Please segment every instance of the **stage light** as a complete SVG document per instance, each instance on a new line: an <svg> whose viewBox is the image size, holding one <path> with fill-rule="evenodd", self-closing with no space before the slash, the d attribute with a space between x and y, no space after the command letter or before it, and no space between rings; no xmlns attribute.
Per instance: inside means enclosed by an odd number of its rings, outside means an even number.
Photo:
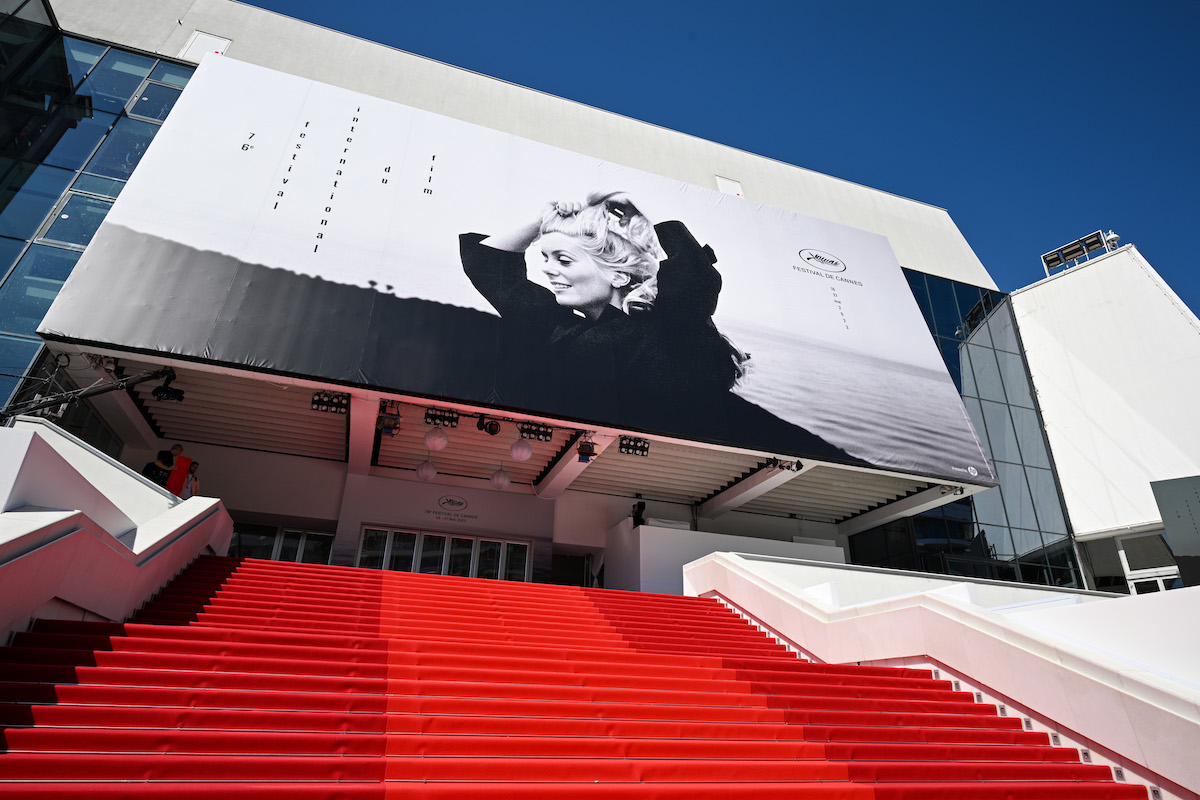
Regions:
<svg viewBox="0 0 1200 800"><path fill-rule="evenodd" d="M152 397L158 402L173 401L181 403L184 401L184 392L170 385L176 377L172 370L164 377L162 385L153 389L151 393Z"/></svg>
<svg viewBox="0 0 1200 800"><path fill-rule="evenodd" d="M619 441L619 452L626 454L647 457L649 452L649 442L641 438L622 436Z"/></svg>
<svg viewBox="0 0 1200 800"><path fill-rule="evenodd" d="M492 487L497 490L502 490L508 487L511 482L509 475L501 468L494 472L489 481Z"/></svg>
<svg viewBox="0 0 1200 800"><path fill-rule="evenodd" d="M1065 261L1071 261L1079 258L1086 254L1086 249L1081 242L1077 241L1066 246L1060 251L1062 256Z"/></svg>
<svg viewBox="0 0 1200 800"><path fill-rule="evenodd" d="M477 424L477 429L486 433L491 436L497 435L501 429L501 425L499 421L485 417L481 415L478 419Z"/></svg>
<svg viewBox="0 0 1200 800"><path fill-rule="evenodd" d="M551 441L554 432L552 427L543 424L535 423L519 423L518 428L522 439L533 439L539 441Z"/></svg>
<svg viewBox="0 0 1200 800"><path fill-rule="evenodd" d="M582 463L589 463L597 454L595 444L590 441L584 441L579 443L577 450L578 461Z"/></svg>
<svg viewBox="0 0 1200 800"><path fill-rule="evenodd" d="M437 469L430 459L420 463L416 469L416 474L419 479L425 482L430 482L437 476Z"/></svg>
<svg viewBox="0 0 1200 800"><path fill-rule="evenodd" d="M1043 255L1042 260L1047 277L1052 269L1064 266L1069 262L1075 261L1099 250L1112 251L1120 238L1110 231L1107 235L1098 230L1095 232Z"/></svg>
<svg viewBox="0 0 1200 800"><path fill-rule="evenodd" d="M445 449L449 442L447 434L439 428L435 428L426 433L424 437L424 441L428 449L432 451L440 451Z"/></svg>
<svg viewBox="0 0 1200 800"><path fill-rule="evenodd" d="M429 408L425 410L424 419L426 424L435 426L457 428L459 421L459 413L453 410Z"/></svg>
<svg viewBox="0 0 1200 800"><path fill-rule="evenodd" d="M526 441L522 439L513 442L510 448L510 455L514 461L521 462L527 461L533 454L532 446Z"/></svg>
<svg viewBox="0 0 1200 800"><path fill-rule="evenodd" d="M394 437L398 433L403 420L399 414L400 406L399 401L380 400L379 411L375 425L382 435Z"/></svg>
<svg viewBox="0 0 1200 800"><path fill-rule="evenodd" d="M311 404L312 410L333 413L344 414L348 413L349 403L349 395L345 393L319 391L313 393Z"/></svg>

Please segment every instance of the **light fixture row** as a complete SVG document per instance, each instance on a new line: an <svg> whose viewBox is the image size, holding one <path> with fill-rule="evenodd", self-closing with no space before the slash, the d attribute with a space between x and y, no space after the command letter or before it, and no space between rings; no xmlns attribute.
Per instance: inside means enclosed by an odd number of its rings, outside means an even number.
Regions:
<svg viewBox="0 0 1200 800"><path fill-rule="evenodd" d="M621 436L619 442L619 452L623 454L634 455L642 457L648 457L649 451L649 441L643 438L625 436Z"/></svg>
<svg viewBox="0 0 1200 800"><path fill-rule="evenodd" d="M427 425L456 428L459 423L459 415L457 411L446 409L429 408L425 410L424 420Z"/></svg>
<svg viewBox="0 0 1200 800"><path fill-rule="evenodd" d="M318 390L312 395L311 406L312 410L340 414L348 414L350 394Z"/></svg>

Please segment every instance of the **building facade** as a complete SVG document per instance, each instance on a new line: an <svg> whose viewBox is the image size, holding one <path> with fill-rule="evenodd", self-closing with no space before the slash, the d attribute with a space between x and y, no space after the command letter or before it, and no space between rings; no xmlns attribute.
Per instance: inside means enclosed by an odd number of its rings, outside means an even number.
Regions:
<svg viewBox="0 0 1200 800"><path fill-rule="evenodd" d="M6 16L5 95L25 105L6 109L4 207L0 212L0 253L8 266L0 291L4 372L0 387L14 408L35 398L173 364L192 399L174 409L155 402L149 385L75 401L47 412L92 443L135 466L175 439L204 464L205 488L223 497L240 525L234 551L244 555L531 579L594 580L603 565L605 533L640 502L643 517L712 533L782 541L835 543L858 563L1066 586L1084 586L1064 499L1013 310L943 210L517 87L225 0L201 0L179 14L155 5L28 0ZM255 374L131 348L57 344L45 350L35 330L206 52L234 60L391 101L492 130L886 237L999 484L995 488L898 470L842 469L780 458L768 449L718 446L671 437L649 437L650 459L625 458L622 431L522 413L453 395L389 392L368 382L346 393L347 416L312 414L308 395L345 388L307 375ZM426 446L430 408L454 411L467 423L449 433L450 449L437 456ZM555 429L526 462L509 457L509 432L535 422ZM607 455L586 469L566 466L580 443L596 440ZM397 438L379 432L384 411L410 422ZM496 437L484 426L490 413L506 436ZM423 464L434 465L435 481L419 480ZM301 56L316 50L329 55L317 64ZM446 508L464 502L471 513Z"/></svg>

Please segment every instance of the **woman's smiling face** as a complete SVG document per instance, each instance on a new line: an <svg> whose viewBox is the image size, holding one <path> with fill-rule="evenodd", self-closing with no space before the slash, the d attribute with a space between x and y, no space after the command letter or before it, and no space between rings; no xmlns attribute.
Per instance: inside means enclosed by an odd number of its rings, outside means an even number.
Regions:
<svg viewBox="0 0 1200 800"><path fill-rule="evenodd" d="M542 236L540 246L544 261L542 269L547 276L559 304L582 311L590 319L597 319L607 305L617 305L618 293L610 279L599 267L594 258L581 248L572 236L552 231Z"/></svg>

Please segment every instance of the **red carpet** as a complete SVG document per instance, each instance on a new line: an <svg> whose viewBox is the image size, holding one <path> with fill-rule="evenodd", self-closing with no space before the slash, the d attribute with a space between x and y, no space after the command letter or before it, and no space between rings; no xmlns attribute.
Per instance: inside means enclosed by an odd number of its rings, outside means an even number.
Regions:
<svg viewBox="0 0 1200 800"><path fill-rule="evenodd" d="M40 621L0 653L0 796L43 798L633 798L1140 798L1148 797L1144 787L1115 783L1108 767L1080 763L1078 751L1051 747L1045 734L1024 732L1016 720L923 671L804 663L711 600L247 560L201 558L126 624Z"/></svg>

